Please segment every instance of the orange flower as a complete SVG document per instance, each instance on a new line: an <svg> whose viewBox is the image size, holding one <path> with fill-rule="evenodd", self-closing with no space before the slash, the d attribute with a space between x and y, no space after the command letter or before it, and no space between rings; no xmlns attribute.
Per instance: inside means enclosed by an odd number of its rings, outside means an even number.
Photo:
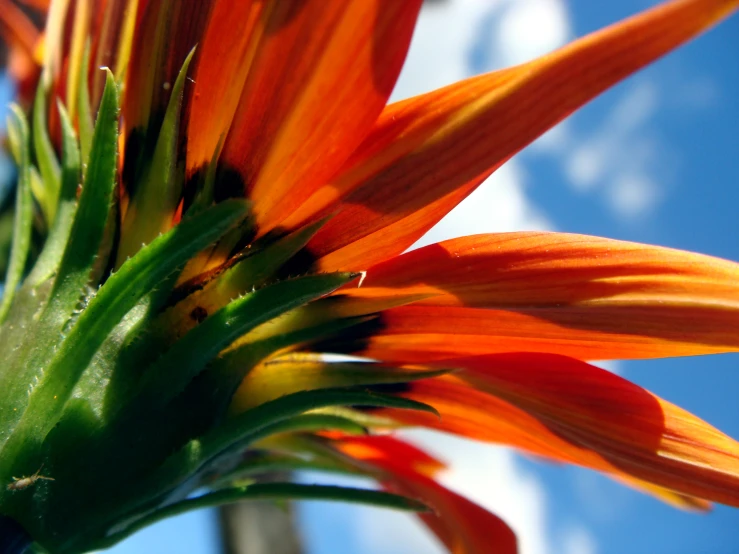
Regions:
<svg viewBox="0 0 739 554"><path fill-rule="evenodd" d="M7 392L0 395L0 479L36 474L34 502L24 501L17 487L0 492L0 512L20 522L35 541L56 552L106 547L156 519L196 507L255 497L331 497L416 510L420 505L377 492L319 490L259 483L260 472L275 466L357 472L376 478L387 491L418 499L434 511L420 515L452 553L515 552L517 540L501 520L434 481L442 463L383 432L416 425L510 446L550 459L592 468L683 508L705 509L711 501L739 507L739 443L676 406L587 361L693 355L739 351L739 264L702 255L593 237L553 233L511 233L465 237L403 253L515 153L604 90L730 15L739 0L673 0L522 65L483 75L387 106L408 48L422 0L205 0L195 3L160 0L53 0L43 38L14 4L0 0L0 33L38 65L38 90L32 111L33 143L17 111L10 141L20 167L17 236L0 317L0 342L13 352L0 376ZM25 274L33 209L50 237L33 270ZM233 485L245 473L258 482L245 487ZM201 488L211 492L184 500Z"/></svg>

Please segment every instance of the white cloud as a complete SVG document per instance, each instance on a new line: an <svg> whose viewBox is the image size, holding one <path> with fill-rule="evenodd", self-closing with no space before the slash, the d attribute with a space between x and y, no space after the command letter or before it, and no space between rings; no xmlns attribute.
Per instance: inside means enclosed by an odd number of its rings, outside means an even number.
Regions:
<svg viewBox="0 0 739 554"><path fill-rule="evenodd" d="M636 218L648 215L661 200L663 195L659 183L664 177L659 168L663 166L664 158L669 155L667 148L660 139L649 132L651 121L659 108L660 96L657 86L653 82L641 80L625 92L604 121L592 132L576 137L570 128L566 128L567 138L559 141L559 148L544 147L534 151L556 156L561 160L567 181L575 191L582 193L600 193L616 215L625 218Z"/></svg>
<svg viewBox="0 0 739 554"><path fill-rule="evenodd" d="M581 527L572 527L565 532L562 542L562 550L563 554L597 554L597 546L592 537L586 530Z"/></svg>
<svg viewBox="0 0 739 554"><path fill-rule="evenodd" d="M657 204L661 196L661 192L657 183L646 175L637 173L633 174L625 173L614 177L608 190L608 195L612 209L619 215L625 217L635 217L645 215Z"/></svg>
<svg viewBox="0 0 739 554"><path fill-rule="evenodd" d="M561 0L517 0L508 2L497 22L497 31L491 34L501 65L508 66L519 64L543 55L565 44L572 37L569 17L565 3Z"/></svg>
<svg viewBox="0 0 739 554"><path fill-rule="evenodd" d="M479 21L492 10L496 9L501 0L447 0L443 2L430 2L424 6L411 45L407 59L393 94L392 101L423 93L450 84L468 77L470 73L467 59L472 45L473 33Z"/></svg>

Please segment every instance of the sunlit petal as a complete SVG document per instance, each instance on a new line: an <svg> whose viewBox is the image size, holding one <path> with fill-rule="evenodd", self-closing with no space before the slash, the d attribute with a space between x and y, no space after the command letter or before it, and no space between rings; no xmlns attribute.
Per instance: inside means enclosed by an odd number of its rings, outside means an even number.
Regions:
<svg viewBox="0 0 739 554"><path fill-rule="evenodd" d="M340 175L316 193L315 197L294 216L294 222L325 210L333 211L341 201L341 210L311 242L310 250L324 270L362 269L405 250L499 166L531 141L607 88L716 23L739 5L736 0L683 0L664 4L583 38L555 52L518 67L476 77L388 107L367 139L354 153Z"/></svg>

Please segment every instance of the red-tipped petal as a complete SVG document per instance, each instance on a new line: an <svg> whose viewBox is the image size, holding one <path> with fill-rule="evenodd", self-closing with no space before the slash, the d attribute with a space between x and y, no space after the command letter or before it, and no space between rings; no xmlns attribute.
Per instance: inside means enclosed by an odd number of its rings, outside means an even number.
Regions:
<svg viewBox="0 0 739 554"><path fill-rule="evenodd" d="M684 495L739 506L739 444L698 418L639 387L602 369L562 356L534 354L491 355L445 361L445 365L455 365L467 369L457 377L445 377L412 383L402 395L431 404L442 414L441 420L415 413L403 414L392 412L392 416L402 422L427 426L479 439L508 444L539 455L592 468L618 477L624 475L636 478L628 484L638 487L641 480Z"/></svg>
<svg viewBox="0 0 739 554"><path fill-rule="evenodd" d="M418 468L416 462L419 456L429 457L425 453L406 443L387 437L363 437L337 441L333 444L346 455L381 471L380 478L386 488L404 495L416 497L431 507L436 513L418 515L453 554L488 554L492 552L503 554L515 554L517 550L516 536L501 519L473 502L443 487Z"/></svg>
<svg viewBox="0 0 739 554"><path fill-rule="evenodd" d="M513 154L601 92L696 35L732 12L739 4L737 0L674 0L586 37L551 54L515 68L476 77L388 107L367 139L354 153L340 174L321 190L291 220L292 225L342 204L342 210L311 240L310 249L323 270L359 270L403 251Z"/></svg>

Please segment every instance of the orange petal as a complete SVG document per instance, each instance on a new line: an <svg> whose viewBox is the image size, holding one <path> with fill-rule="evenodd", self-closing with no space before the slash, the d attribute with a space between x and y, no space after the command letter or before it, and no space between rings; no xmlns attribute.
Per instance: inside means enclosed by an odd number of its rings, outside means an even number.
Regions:
<svg viewBox="0 0 739 554"><path fill-rule="evenodd" d="M427 426L474 438L508 444L539 455L592 468L616 476L626 475L635 478L630 484L637 487L644 481L679 494L739 506L739 444L698 418L631 383L602 369L562 356L534 354L508 354L457 359L444 362L467 369L463 374L410 383L408 391L399 394L433 405L442 415L441 420L420 415L381 411L402 422Z"/></svg>
<svg viewBox="0 0 739 554"><path fill-rule="evenodd" d="M513 233L487 234L458 238L418 249L369 268L360 288L347 287L343 292L349 296L369 298L416 294L429 297L416 303L505 309L521 307L528 308L552 305L600 306L607 303L623 306L638 305L645 306L653 302L739 308L739 264L709 256L655 246L582 235L545 232L518 232Z"/></svg>
<svg viewBox="0 0 739 554"><path fill-rule="evenodd" d="M665 248L577 235L550 233L505 233L456 239L419 249L369 268L360 287L346 287L341 294L358 302L392 297L421 298L412 305L383 313L384 328L372 343L376 348L422 351L417 355L399 357L424 361L457 352L476 353L515 351L557 352L584 359L653 357L739 350L739 264L711 257ZM388 358L375 349L367 355ZM461 309L452 306L487 308L492 310ZM422 308L418 305L448 306L444 308ZM449 334L448 340L438 340L442 334ZM427 345L435 354L426 356Z"/></svg>
<svg viewBox="0 0 739 554"><path fill-rule="evenodd" d="M435 513L418 515L446 546L451 554L486 554L493 552L504 554L515 554L517 550L516 536L501 519L469 500L447 489L417 469L415 462L419 456L429 457L425 453L408 444L389 437L362 437L357 440L350 438L334 442L334 446L346 455L381 471L380 478L386 489L405 495L415 497L434 509Z"/></svg>
<svg viewBox="0 0 739 554"><path fill-rule="evenodd" d="M11 0L0 0L0 38L6 43L12 46L19 48L26 54L29 59L33 59L35 47L40 37L40 33L33 21Z"/></svg>
<svg viewBox="0 0 739 554"><path fill-rule="evenodd" d="M368 323L365 330L358 326L344 342L338 341L333 346L337 351L353 353L389 362L406 361L421 363L459 356L523 351L561 354L584 360L633 359L695 355L726 352L739 350L737 335L739 314L729 311L684 307L677 311L655 305L650 308L609 306L603 307L547 307L511 310L424 306L405 306L384 311L376 322Z"/></svg>
<svg viewBox="0 0 739 554"><path fill-rule="evenodd" d="M403 63L422 1L360 0L312 0L296 3L273 1L265 3L268 14L254 51L250 69L220 159L223 176L240 180L253 203L260 236L273 229L334 174L369 131L387 102ZM188 164L206 163L212 157L214 143L223 131L222 125L209 132L210 149ZM210 113L214 100L206 99Z"/></svg>
<svg viewBox="0 0 739 554"><path fill-rule="evenodd" d="M189 108L187 155L187 179L192 178L195 173L210 162L220 141L225 137L237 108L246 78L250 70L257 46L276 3L253 0L215 0L210 17L201 42L195 64L193 92Z"/></svg>
<svg viewBox="0 0 739 554"><path fill-rule="evenodd" d="M312 239L310 248L323 270L357 270L402 252L501 164L548 129L612 85L690 39L732 12L739 4L738 0L676 0L655 8L579 40L555 52L521 66L476 77L388 107L366 140L355 152L337 177L321 189L289 221L291 225L334 209L341 202L343 209ZM421 210L424 215L412 217Z"/></svg>

